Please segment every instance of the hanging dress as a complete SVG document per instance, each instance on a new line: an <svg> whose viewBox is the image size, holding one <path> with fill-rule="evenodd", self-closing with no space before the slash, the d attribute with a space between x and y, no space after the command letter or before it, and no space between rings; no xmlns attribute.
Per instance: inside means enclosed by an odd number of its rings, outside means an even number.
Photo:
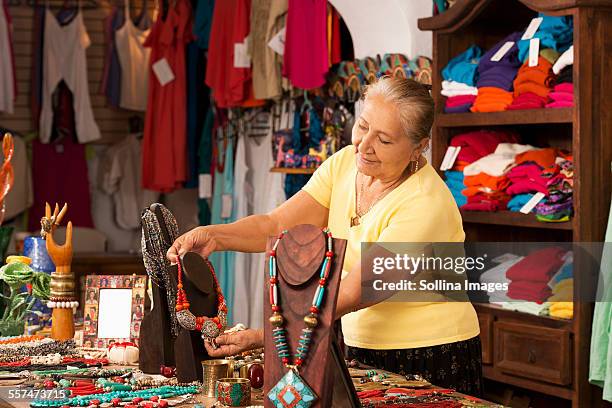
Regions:
<svg viewBox="0 0 612 408"><path fill-rule="evenodd" d="M149 61L151 49L144 47L144 43L151 29L142 30L135 26L131 18L130 13L129 0L125 0L125 21L122 27L115 32L115 47L117 51L121 68L121 80L120 107L127 109L138 111L145 111L147 104L148 72ZM146 12L146 1L143 6L143 12Z"/></svg>
<svg viewBox="0 0 612 408"><path fill-rule="evenodd" d="M142 173L144 188L165 193L180 188L187 178L187 111L185 45L193 39L190 5L187 0L178 0L174 8L170 8L164 22L160 13L144 45L151 48L150 67L147 105L144 131ZM165 58L175 78L162 86L157 77L152 71L152 65Z"/></svg>
<svg viewBox="0 0 612 408"><path fill-rule="evenodd" d="M234 165L233 140L234 135L230 133L223 138L218 136L223 132L221 125L213 134L216 139L212 142L217 144L217 154L214 166L215 170L214 179L214 188L211 212L211 224L229 224L235 220L233 204ZM233 318L234 295L233 293L234 285L234 262L235 254L231 251L225 251L223 252L214 252L209 256L209 260L214 267L223 293L225 297L228 309L228 321L231 325ZM224 214L224 201L227 212L227 214ZM222 149L225 144L225 150Z"/></svg>
<svg viewBox="0 0 612 408"><path fill-rule="evenodd" d="M0 9L0 111L12 114L14 109L14 102L16 93L15 84L14 57L12 48L11 33L11 21L6 4L4 2Z"/></svg>
<svg viewBox="0 0 612 408"><path fill-rule="evenodd" d="M285 197L282 174L270 172L270 168L274 167L274 160L272 150L272 139L273 135L272 120L272 114L265 112L261 112L251 121L252 127L239 137L236 155L234 194L234 202L236 206L235 219L240 219L253 214L265 214L273 210L285 201ZM243 323L252 328L263 328L263 297L264 283L265 253L249 253L235 252L235 269L234 297L241 300L234 303L234 321Z"/></svg>
<svg viewBox="0 0 612 408"><path fill-rule="evenodd" d="M94 119L90 98L87 70L86 51L91 42L85 27L79 2L79 10L73 20L62 27L48 7L45 12L45 28L43 58L43 72L42 105L40 117L40 138L43 143L50 142L53 120L52 95L61 81L65 82L72 94L77 138L80 143L87 143L101 138L100 130Z"/></svg>

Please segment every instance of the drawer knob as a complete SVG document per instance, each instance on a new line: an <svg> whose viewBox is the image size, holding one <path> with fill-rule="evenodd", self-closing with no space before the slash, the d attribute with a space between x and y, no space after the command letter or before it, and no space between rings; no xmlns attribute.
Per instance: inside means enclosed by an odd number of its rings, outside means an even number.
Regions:
<svg viewBox="0 0 612 408"><path fill-rule="evenodd" d="M534 350L529 350L528 355L528 362L532 364L534 364L536 361L536 354Z"/></svg>

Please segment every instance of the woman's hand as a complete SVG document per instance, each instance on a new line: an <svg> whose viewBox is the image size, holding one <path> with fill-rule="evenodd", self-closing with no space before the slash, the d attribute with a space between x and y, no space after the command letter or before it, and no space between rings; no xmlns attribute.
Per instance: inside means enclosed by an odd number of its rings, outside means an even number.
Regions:
<svg viewBox="0 0 612 408"><path fill-rule="evenodd" d="M259 348L263 348L264 338L263 330L247 329L245 330L221 335L214 340L218 347L217 349L213 349L212 345L208 342L204 342L206 349L210 357L223 357L231 355L235 355L245 351Z"/></svg>
<svg viewBox="0 0 612 408"><path fill-rule="evenodd" d="M216 245L210 226L202 226L193 229L177 238L167 252L167 258L173 263L178 263L179 258L188 252L196 252L206 259L214 250L215 252Z"/></svg>

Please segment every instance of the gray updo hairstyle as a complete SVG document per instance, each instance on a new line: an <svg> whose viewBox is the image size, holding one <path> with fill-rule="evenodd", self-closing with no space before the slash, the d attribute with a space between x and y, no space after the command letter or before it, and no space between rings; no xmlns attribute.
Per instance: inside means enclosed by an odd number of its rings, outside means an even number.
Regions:
<svg viewBox="0 0 612 408"><path fill-rule="evenodd" d="M409 137L414 144L417 144L424 139L429 138L434 119L434 102L427 88L422 84L411 79L399 78L388 76L383 76L373 83L366 86L363 95L364 100L369 96L377 95L394 104L397 108L400 115L400 122L405 134Z"/></svg>

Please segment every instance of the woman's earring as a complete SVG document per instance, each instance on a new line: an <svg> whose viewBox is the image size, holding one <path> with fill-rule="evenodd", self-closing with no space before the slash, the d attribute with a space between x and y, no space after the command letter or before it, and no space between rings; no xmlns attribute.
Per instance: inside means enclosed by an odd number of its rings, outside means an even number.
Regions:
<svg viewBox="0 0 612 408"><path fill-rule="evenodd" d="M417 172L418 172L419 166L419 161L417 157L417 160L414 161L413 172L413 174Z"/></svg>

